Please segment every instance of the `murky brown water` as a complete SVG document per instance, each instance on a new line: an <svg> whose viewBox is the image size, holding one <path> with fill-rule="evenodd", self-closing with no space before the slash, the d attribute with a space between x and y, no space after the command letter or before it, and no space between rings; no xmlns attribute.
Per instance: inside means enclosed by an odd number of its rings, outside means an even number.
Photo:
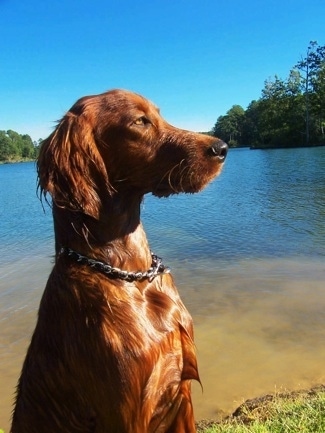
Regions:
<svg viewBox="0 0 325 433"><path fill-rule="evenodd" d="M216 416L217 410L229 412L235 409L243 400L283 389L298 389L325 382L325 264L320 262L305 263L292 261L261 261L245 265L227 278L223 279L220 290L209 294L206 299L206 307L195 314L196 338L203 388L203 392L195 385L195 405L197 418Z"/></svg>
<svg viewBox="0 0 325 433"><path fill-rule="evenodd" d="M218 411L230 412L245 399L284 388L297 389L325 381L325 263L319 260L252 260L234 263L221 269L216 263L191 265L191 271L175 271L176 281L184 301L193 315L203 393L198 383L193 385L196 419L215 417ZM1 304L0 309L0 378L1 382L0 427L8 431L13 394L30 336L34 328L39 300L51 266L48 259L42 259L32 265L25 261L2 267L0 281ZM184 265L173 264L174 269L183 269Z"/></svg>

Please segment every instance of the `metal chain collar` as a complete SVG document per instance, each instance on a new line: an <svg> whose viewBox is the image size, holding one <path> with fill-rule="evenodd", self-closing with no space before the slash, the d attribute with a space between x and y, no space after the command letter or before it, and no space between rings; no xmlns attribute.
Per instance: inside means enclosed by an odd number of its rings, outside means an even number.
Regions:
<svg viewBox="0 0 325 433"><path fill-rule="evenodd" d="M118 268L113 267L108 264L85 256L67 247L62 247L59 254L65 254L79 263L87 265L107 275L111 278L124 280L129 282L138 281L145 279L147 279L151 282L157 275L162 274L170 273L170 268L163 265L162 259L152 253L151 252L152 259L152 263L150 268L146 271L124 271Z"/></svg>

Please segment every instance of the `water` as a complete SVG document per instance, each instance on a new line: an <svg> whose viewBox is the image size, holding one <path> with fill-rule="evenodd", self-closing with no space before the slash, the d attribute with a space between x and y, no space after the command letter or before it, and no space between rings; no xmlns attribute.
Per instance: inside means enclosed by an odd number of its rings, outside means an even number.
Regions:
<svg viewBox="0 0 325 433"><path fill-rule="evenodd" d="M252 151L247 149L230 150L223 174L200 194L177 196L162 200L147 195L142 206L143 220L153 251L164 259L164 263L171 266L182 298L193 316L203 393L198 385L193 384L196 419L215 416L219 410L229 412L245 399L283 388L296 389L325 381L325 346L325 148ZM0 413L0 428L8 428L14 389L25 353L35 322L39 300L52 265L53 241L51 212L45 204L45 214L36 194L36 176L34 163L0 165L0 378L1 382Z"/></svg>

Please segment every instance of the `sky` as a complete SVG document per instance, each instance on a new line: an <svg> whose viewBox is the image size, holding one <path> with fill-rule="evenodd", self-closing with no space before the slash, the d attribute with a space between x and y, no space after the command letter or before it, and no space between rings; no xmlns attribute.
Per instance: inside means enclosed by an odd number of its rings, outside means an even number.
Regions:
<svg viewBox="0 0 325 433"><path fill-rule="evenodd" d="M306 53L309 41L314 40L325 46L325 0L150 0L53 0L49 1L29 0L0 0L0 130L12 129L21 134L29 134L33 140L44 139L51 133L57 122L80 96L100 93L115 88L129 89L143 95L158 105L164 118L170 123L181 128L197 131L210 131L219 116L225 114L236 103L245 109L251 101L260 97L266 79L275 77L287 78L290 70Z"/></svg>

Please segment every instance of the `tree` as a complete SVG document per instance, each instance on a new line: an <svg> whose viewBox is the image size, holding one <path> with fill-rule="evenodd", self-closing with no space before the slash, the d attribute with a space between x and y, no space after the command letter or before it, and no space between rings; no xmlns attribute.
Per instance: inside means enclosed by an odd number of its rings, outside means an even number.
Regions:
<svg viewBox="0 0 325 433"><path fill-rule="evenodd" d="M325 144L325 46L319 46L317 42L311 41L307 49L306 55L289 73L289 77L283 80L276 75L272 78L267 79L262 90L260 99L252 101L244 111L241 106L235 105L223 116L219 117L212 131L213 135L218 136L233 146L246 144L256 148L281 147L288 147Z"/></svg>
<svg viewBox="0 0 325 433"><path fill-rule="evenodd" d="M316 116L317 128L320 131L321 139L324 143L325 135L325 61L320 67L316 78L313 85L315 90L313 100L313 105L317 114Z"/></svg>
<svg viewBox="0 0 325 433"><path fill-rule="evenodd" d="M8 130L6 131L0 131L0 161L7 161L25 159L34 159L37 154L37 149L34 145L30 136L26 134L22 135L12 130Z"/></svg>
<svg viewBox="0 0 325 433"><path fill-rule="evenodd" d="M245 110L239 105L235 105L229 110L228 110L225 116L220 116L217 121L213 129L213 135L220 138L228 143L231 147L235 147L243 145L242 139L243 133L243 127L245 115Z"/></svg>
<svg viewBox="0 0 325 433"><path fill-rule="evenodd" d="M258 145L261 141L260 131L261 131L259 123L260 121L260 107L261 101L253 100L248 106L245 113L245 118L243 128L243 142L250 146L254 147Z"/></svg>
<svg viewBox="0 0 325 433"><path fill-rule="evenodd" d="M6 133L6 131L0 131L0 161L5 161L9 159L12 154L15 154L15 150L12 144L12 142Z"/></svg>
<svg viewBox="0 0 325 433"><path fill-rule="evenodd" d="M309 45L307 49L306 57L303 58L297 63L296 68L303 73L302 80L304 84L305 108L305 144L309 146L310 138L310 130L313 125L317 128L315 119L311 121L310 114L317 114L317 107L318 97L315 95L319 94L317 91L317 87L320 83L319 79L319 75L322 75L322 70L324 66L325 56L325 46L319 46L316 41L310 41ZM322 120L320 120L320 125L322 125Z"/></svg>

